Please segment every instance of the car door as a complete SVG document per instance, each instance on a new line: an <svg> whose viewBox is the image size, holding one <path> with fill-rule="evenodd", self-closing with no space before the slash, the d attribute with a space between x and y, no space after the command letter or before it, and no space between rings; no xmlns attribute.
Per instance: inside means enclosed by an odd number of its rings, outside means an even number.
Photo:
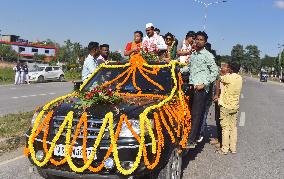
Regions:
<svg viewBox="0 0 284 179"><path fill-rule="evenodd" d="M54 74L54 78L57 78L58 79L61 74L60 73L60 67L53 67L54 72L53 70Z"/></svg>
<svg viewBox="0 0 284 179"><path fill-rule="evenodd" d="M45 70L45 79L52 79L53 77L52 67L46 67Z"/></svg>

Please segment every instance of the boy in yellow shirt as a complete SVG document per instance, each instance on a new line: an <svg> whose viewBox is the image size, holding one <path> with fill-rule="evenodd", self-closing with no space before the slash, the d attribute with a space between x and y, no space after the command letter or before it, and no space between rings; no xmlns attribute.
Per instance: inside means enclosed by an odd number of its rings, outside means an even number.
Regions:
<svg viewBox="0 0 284 179"><path fill-rule="evenodd" d="M221 68L221 75L220 80L223 86L219 101L220 109L220 121L222 129L222 148L218 152L218 153L226 155L230 150L233 154L237 152L236 144L237 146L237 120L239 108L239 103L240 95L242 87L242 77L238 73L240 69L240 65L233 62L231 62Z"/></svg>

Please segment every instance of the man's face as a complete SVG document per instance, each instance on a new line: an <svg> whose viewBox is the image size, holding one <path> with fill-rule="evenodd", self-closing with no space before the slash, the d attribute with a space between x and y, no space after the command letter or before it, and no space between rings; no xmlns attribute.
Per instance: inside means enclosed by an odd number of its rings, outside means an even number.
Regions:
<svg viewBox="0 0 284 179"><path fill-rule="evenodd" d="M206 43L207 43L204 37L200 35L197 35L196 39L195 40L196 46L199 48L204 48Z"/></svg>
<svg viewBox="0 0 284 179"><path fill-rule="evenodd" d="M135 33L134 36L134 40L137 44L138 43L142 41L142 37L139 33Z"/></svg>
<svg viewBox="0 0 284 179"><path fill-rule="evenodd" d="M109 48L107 47L102 47L100 51L101 51L101 55L105 58L107 58L109 55Z"/></svg>
<svg viewBox="0 0 284 179"><path fill-rule="evenodd" d="M221 72L224 74L226 74L230 72L230 69L228 64L227 63L223 63L222 65L221 63Z"/></svg>
<svg viewBox="0 0 284 179"><path fill-rule="evenodd" d="M154 28L153 27L150 27L146 28L146 33L148 37L152 37L154 34Z"/></svg>
<svg viewBox="0 0 284 179"><path fill-rule="evenodd" d="M96 48L94 49L89 53L94 57L97 57L100 53L100 52L99 48Z"/></svg>

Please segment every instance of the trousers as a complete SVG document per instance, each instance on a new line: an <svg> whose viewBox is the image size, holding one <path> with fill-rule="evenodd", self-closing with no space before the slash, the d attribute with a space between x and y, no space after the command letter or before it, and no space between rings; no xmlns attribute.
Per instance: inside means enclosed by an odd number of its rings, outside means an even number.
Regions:
<svg viewBox="0 0 284 179"><path fill-rule="evenodd" d="M224 152L228 152L229 150L229 149L233 152L237 150L237 120L238 110L235 110L227 109L223 107L221 107L220 110L220 122L222 129L222 151Z"/></svg>

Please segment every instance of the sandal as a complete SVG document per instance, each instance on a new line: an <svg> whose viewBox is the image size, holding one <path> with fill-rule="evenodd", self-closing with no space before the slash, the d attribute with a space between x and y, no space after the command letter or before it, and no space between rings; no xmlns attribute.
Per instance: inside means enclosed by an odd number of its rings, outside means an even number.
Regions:
<svg viewBox="0 0 284 179"><path fill-rule="evenodd" d="M229 152L225 152L220 149L221 150L216 150L215 153L222 154L223 155L227 155L228 153Z"/></svg>

